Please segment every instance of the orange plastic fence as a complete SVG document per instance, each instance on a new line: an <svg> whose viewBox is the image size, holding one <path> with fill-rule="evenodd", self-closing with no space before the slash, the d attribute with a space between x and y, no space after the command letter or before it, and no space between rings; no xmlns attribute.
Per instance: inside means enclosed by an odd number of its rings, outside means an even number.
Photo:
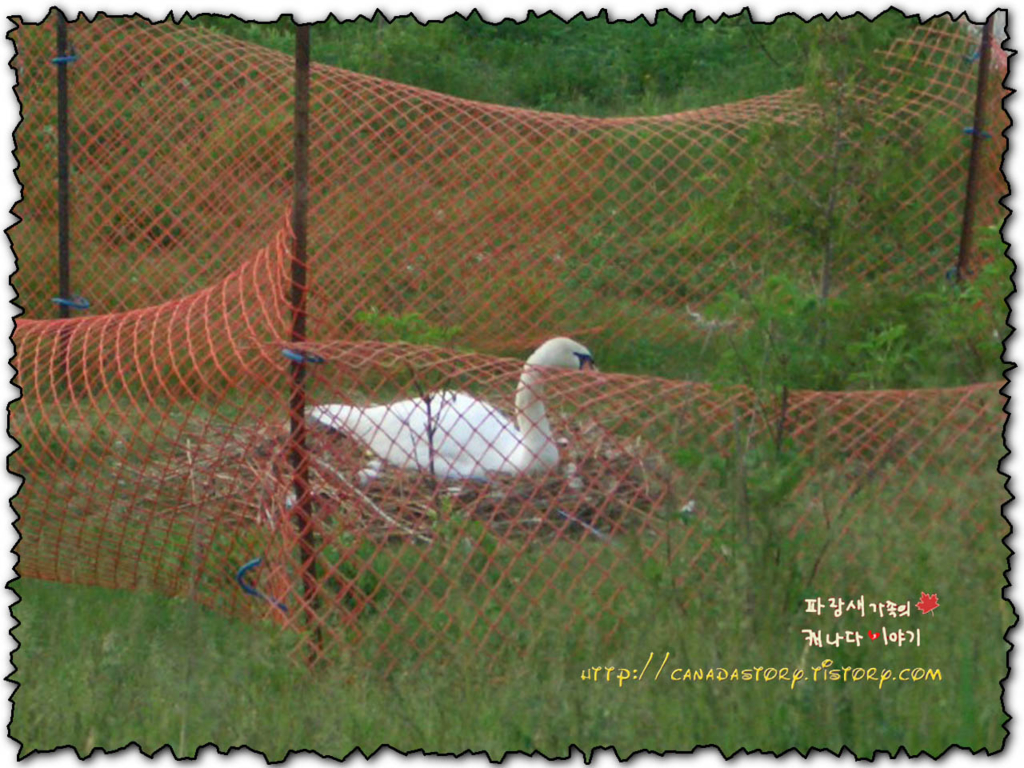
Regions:
<svg viewBox="0 0 1024 768"><path fill-rule="evenodd" d="M876 582L852 565L868 557L898 574L911 539L921 548L955 531L980 558L999 551L1003 404L998 382L944 390L764 393L601 370L601 344L650 336L668 344L717 329L700 311L722 291L753 290L769 275L813 273L808 248L792 220L767 228L748 212L758 194L794 195L831 160L829 145L794 144L780 161L744 150L767 130L781 139L819 125L821 116L800 90L659 118L593 119L478 104L321 65L312 70L309 343L289 346L291 58L200 31L103 18L71 24L73 290L92 303L84 317L53 321L57 247L52 23L20 26L14 34L22 121L15 136L24 195L11 236L18 259L17 381L24 396L12 408L12 429L21 446L10 466L27 479L18 497L21 575L186 596L231 614L278 621L315 654L368 643L392 663L460 638L484 649L500 640L525 644L534 618L564 612L566 624L612 633L629 614L623 584L655 572L684 608L707 601L717 579L742 567L746 545L760 536L801 543L789 568L802 579L837 579L851 591ZM919 285L942 279L957 257L976 72L970 35L939 19L883 54L885 76L849 97L864 121L842 138L864 151L926 158L902 177L892 210L871 209L859 242L838 244L833 280ZM1002 76L993 78L978 214L981 224L1001 222ZM304 448L289 437L289 366L304 358L309 400L308 427ZM431 346L372 340L394 317L429 329ZM563 334L588 346L556 345L520 379L524 357L545 339ZM420 397L420 407L359 416L358 406ZM871 205L872 178L851 176L851 194ZM927 71L927 90L911 90L908 72ZM483 471L488 456L513 470ZM296 482L296 460L309 483Z"/></svg>
<svg viewBox="0 0 1024 768"><path fill-rule="evenodd" d="M539 341L550 334L608 325L609 302L619 300L640 323L653 307L668 310L675 325L693 330L684 306L698 307L721 290L751 283L809 259L795 220L767 228L748 217L721 214L723 204L743 210L753 196L802 196L816 191L795 182L829 160L829 146L801 142L758 176L759 159L743 152L751 124L807 124L815 113L796 90L715 108L653 118L593 119L478 104L315 64L312 81L310 248L316 277L311 308L321 338L360 337L358 310L415 311L470 344L493 345L495 338ZM74 238L72 283L99 314L147 306L214 284L270 239L290 198L292 59L216 35L129 20L103 19L70 25L78 59L70 68ZM863 237L836 256L837 280L941 280L957 248L974 96L976 42L957 24L933 21L883 55L887 78L851 98L869 105L844 140L864 142L864 152L906 161L908 173L889 194L894 209L873 209ZM21 260L18 287L27 317L54 317L56 239L55 110L52 24L18 29L16 64L24 116L17 138L24 192L13 242ZM1007 191L998 166L1005 147L1001 78L994 78L983 178L989 190ZM903 82L922 68L928 73L928 92L903 93ZM980 221L999 222L998 192L981 200ZM946 148L917 167L910 160L937 143ZM870 178L849 178L866 198ZM771 176L782 171L789 176L777 189Z"/></svg>

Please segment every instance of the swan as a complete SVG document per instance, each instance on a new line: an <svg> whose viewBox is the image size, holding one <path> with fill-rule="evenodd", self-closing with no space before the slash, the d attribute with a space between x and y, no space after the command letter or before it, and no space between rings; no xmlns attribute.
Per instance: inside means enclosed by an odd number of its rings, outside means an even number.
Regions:
<svg viewBox="0 0 1024 768"><path fill-rule="evenodd" d="M459 391L439 391L423 397L364 407L336 404L320 405L309 410L310 419L328 428L350 434L367 446L380 460L399 467L429 472L442 479L485 480L494 473L514 475L544 471L557 466L559 455L542 400L539 367L596 370L593 357L585 346L568 338L558 337L546 341L527 360L516 391L516 424L491 404Z"/></svg>

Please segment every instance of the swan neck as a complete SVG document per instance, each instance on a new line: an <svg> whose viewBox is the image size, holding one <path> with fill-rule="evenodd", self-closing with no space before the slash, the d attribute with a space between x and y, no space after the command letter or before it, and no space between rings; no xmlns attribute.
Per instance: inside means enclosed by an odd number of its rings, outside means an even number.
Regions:
<svg viewBox="0 0 1024 768"><path fill-rule="evenodd" d="M542 397L542 386L540 382L540 372L537 367L527 363L521 376L516 395L517 422L525 444L531 448L539 455L541 449L550 441L551 431Z"/></svg>

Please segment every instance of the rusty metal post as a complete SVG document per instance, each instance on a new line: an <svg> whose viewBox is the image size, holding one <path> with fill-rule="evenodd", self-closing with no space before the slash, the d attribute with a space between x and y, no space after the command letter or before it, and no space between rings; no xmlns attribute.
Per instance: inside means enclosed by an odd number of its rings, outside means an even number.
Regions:
<svg viewBox="0 0 1024 768"><path fill-rule="evenodd" d="M966 196L956 271L957 282L963 280L972 248L974 221L977 194L978 168L980 161L981 144L983 140L984 110L984 102L987 86L991 55L991 44L994 13L987 18L983 30L981 44L979 67L973 123L970 155L966 188Z"/></svg>
<svg viewBox="0 0 1024 768"><path fill-rule="evenodd" d="M293 243L290 296L292 312L291 341L298 343L306 341L307 248L308 172L310 25L296 25L294 96L294 188L292 217ZM317 607L318 600L317 551L313 523L314 510L309 477L309 457L305 416L306 390L306 362L300 358L290 364L291 391L290 402L290 461L293 471L293 489L295 497L292 518L299 535L300 571L302 577L307 625L313 628L315 646L309 660L314 661L322 647L322 635Z"/></svg>
<svg viewBox="0 0 1024 768"><path fill-rule="evenodd" d="M69 169L68 86L68 66L69 62L67 20L62 12L58 10L56 35L57 43L57 51L54 63L57 68L57 128L58 150L58 210L59 262L58 267L59 291L58 295L64 302L58 302L59 318L69 318L70 308L66 301L71 298L70 285L70 262Z"/></svg>
<svg viewBox="0 0 1024 768"><path fill-rule="evenodd" d="M57 305L59 318L68 319L72 308L81 308L71 296L70 237L70 158L68 66L77 59L73 45L69 43L67 19L63 12L56 9L56 56L51 60L57 69L57 172L58 188L57 192L58 212L58 291L53 300ZM70 350L71 327L64 326L58 331L54 361L54 382L65 383L70 387L74 384L73 368Z"/></svg>

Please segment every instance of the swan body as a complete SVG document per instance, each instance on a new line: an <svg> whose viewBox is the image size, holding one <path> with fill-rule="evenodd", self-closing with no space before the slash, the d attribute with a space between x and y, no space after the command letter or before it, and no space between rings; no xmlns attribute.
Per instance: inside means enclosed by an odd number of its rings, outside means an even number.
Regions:
<svg viewBox="0 0 1024 768"><path fill-rule="evenodd" d="M594 368L593 358L586 347L570 339L559 337L546 342L527 360L517 388L515 423L491 404L460 391L439 391L424 397L365 407L337 404L316 406L310 410L309 417L326 427L348 433L366 445L380 460L399 467L434 473L438 478L483 480L492 474L519 474L543 471L558 465L559 455L542 399L539 366L575 369Z"/></svg>

